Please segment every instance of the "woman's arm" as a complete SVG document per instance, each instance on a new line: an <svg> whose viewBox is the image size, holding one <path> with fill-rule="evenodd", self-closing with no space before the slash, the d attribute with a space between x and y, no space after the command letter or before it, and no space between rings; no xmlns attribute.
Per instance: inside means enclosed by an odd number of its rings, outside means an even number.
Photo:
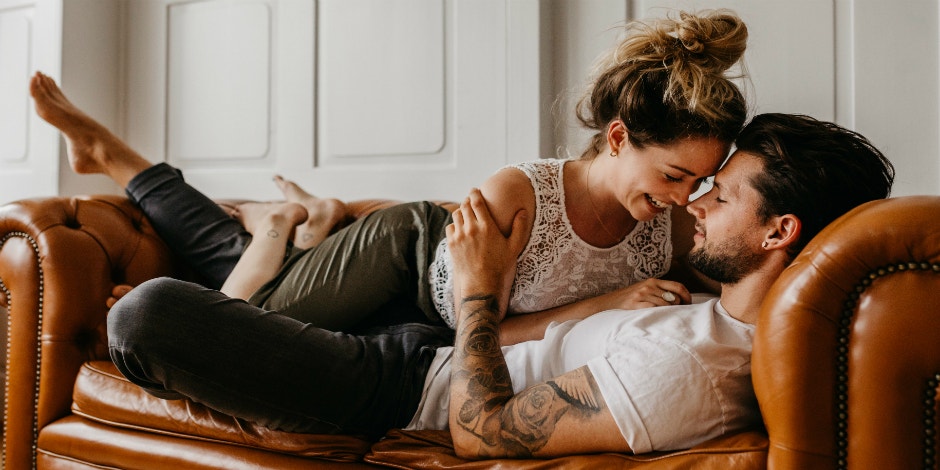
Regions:
<svg viewBox="0 0 940 470"><path fill-rule="evenodd" d="M682 283L663 279L648 279L611 292L542 311L507 316L500 325L500 339L502 345L510 345L525 341L543 339L546 328L553 322L559 323L570 320L580 320L599 312L614 309L632 310L643 308L691 303L691 294ZM667 292L673 293L675 300L669 301L662 295Z"/></svg>
<svg viewBox="0 0 940 470"><path fill-rule="evenodd" d="M585 318L598 312L611 309L633 309L681 303L689 303L691 299L689 292L681 283L667 280L650 279L600 296L541 311L507 316L500 325L502 345L506 345L543 338L545 330L550 323ZM521 209L531 215L519 236L528 242L535 219L535 193L528 178L522 171L507 168L496 173L480 186L480 192L495 224L504 236L508 236L515 216ZM680 248L682 255L686 254L692 242L694 218L683 209L672 212L682 212L686 216L680 219L680 226L688 243ZM661 296L667 291L675 294L676 300L669 302ZM674 218L673 228L677 226Z"/></svg>

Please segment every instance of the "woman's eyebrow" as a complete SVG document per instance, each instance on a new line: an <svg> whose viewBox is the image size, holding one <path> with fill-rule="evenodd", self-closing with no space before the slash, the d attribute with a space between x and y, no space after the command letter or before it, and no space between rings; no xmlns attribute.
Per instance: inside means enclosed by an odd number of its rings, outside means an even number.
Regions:
<svg viewBox="0 0 940 470"><path fill-rule="evenodd" d="M686 169L686 168L671 164L668 164L668 166L674 169L693 177L699 177L695 173L690 170Z"/></svg>

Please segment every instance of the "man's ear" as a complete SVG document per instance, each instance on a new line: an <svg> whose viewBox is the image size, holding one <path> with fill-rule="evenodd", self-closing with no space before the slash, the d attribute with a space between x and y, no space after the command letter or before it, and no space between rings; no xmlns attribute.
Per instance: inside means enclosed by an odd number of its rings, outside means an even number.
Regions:
<svg viewBox="0 0 940 470"><path fill-rule="evenodd" d="M801 233L802 224L799 218L792 214L787 214L780 216L774 217L772 229L764 243L765 248L785 249L798 241Z"/></svg>
<svg viewBox="0 0 940 470"><path fill-rule="evenodd" d="M619 119L615 119L608 124L607 135L607 142L615 156L619 152L627 138L627 130L623 122Z"/></svg>

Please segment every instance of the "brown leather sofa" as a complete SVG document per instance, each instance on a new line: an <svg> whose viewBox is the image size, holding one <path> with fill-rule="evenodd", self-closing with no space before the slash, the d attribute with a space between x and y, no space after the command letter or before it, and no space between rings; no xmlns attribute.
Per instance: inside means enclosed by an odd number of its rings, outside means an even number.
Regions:
<svg viewBox="0 0 940 470"><path fill-rule="evenodd" d="M115 284L135 284L157 276L189 277L139 211L121 196L27 199L0 207L0 308L7 316L2 458L5 469L127 469L357 468L667 468L724 469L937 468L940 349L940 196L903 197L869 204L840 219L822 232L775 284L762 309L753 359L753 379L767 428L734 433L685 451L639 455L613 454L582 455L550 460L465 461L454 456L447 432L395 430L376 443L358 437L291 434L264 429L185 401L164 401L150 397L121 377L110 363L106 348L106 300ZM393 202L389 201L358 201L351 204L356 216Z"/></svg>

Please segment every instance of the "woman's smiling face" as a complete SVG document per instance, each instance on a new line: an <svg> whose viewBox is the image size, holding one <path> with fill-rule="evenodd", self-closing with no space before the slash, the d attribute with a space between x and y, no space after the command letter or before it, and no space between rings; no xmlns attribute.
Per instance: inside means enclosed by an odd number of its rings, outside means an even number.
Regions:
<svg viewBox="0 0 940 470"><path fill-rule="evenodd" d="M612 161L607 162L605 179L614 195L637 221L649 220L673 205L687 205L690 197L699 187L702 181L716 172L729 152L729 144L713 137L688 137L666 145L648 145L642 148L633 147L625 138L616 158L594 157Z"/></svg>

